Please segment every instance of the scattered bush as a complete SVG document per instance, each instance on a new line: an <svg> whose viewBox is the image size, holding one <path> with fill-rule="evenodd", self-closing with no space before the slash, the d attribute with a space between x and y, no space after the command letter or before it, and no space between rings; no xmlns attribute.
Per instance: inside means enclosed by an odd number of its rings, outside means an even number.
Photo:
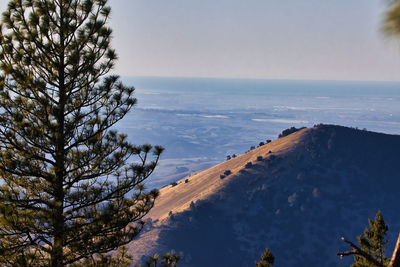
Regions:
<svg viewBox="0 0 400 267"><path fill-rule="evenodd" d="M269 154L273 153L272 152L271 149L268 153Z"/></svg>
<svg viewBox="0 0 400 267"><path fill-rule="evenodd" d="M283 130L281 134L279 134L278 138L281 138L289 135L300 130L304 129L305 127L298 128L292 127L290 128L289 128L285 130Z"/></svg>
<svg viewBox="0 0 400 267"><path fill-rule="evenodd" d="M171 182L171 186L174 187L178 185L178 183L177 182L173 182L172 184Z"/></svg>
<svg viewBox="0 0 400 267"><path fill-rule="evenodd" d="M226 176L222 174L220 175L220 179L224 179Z"/></svg>
<svg viewBox="0 0 400 267"><path fill-rule="evenodd" d="M267 144L273 142L270 140L266 140L266 142Z"/></svg>
<svg viewBox="0 0 400 267"><path fill-rule="evenodd" d="M227 155L227 159L225 160L230 160L231 158L231 156L229 155Z"/></svg>
<svg viewBox="0 0 400 267"><path fill-rule="evenodd" d="M262 156L258 156L257 159L257 161L262 161L263 159L263 157Z"/></svg>
<svg viewBox="0 0 400 267"><path fill-rule="evenodd" d="M250 149L250 150L254 150L255 148L255 146L251 146Z"/></svg>
<svg viewBox="0 0 400 267"><path fill-rule="evenodd" d="M230 170L227 170L223 173L227 176L231 174L231 171Z"/></svg>
<svg viewBox="0 0 400 267"><path fill-rule="evenodd" d="M251 168L253 166L252 162L248 162L245 166L245 168Z"/></svg>
<svg viewBox="0 0 400 267"><path fill-rule="evenodd" d="M232 158L236 158L237 157L235 153L234 155L233 153Z"/></svg>
<svg viewBox="0 0 400 267"><path fill-rule="evenodd" d="M189 179L187 179L186 178L185 183L188 183L189 181Z"/></svg>
<svg viewBox="0 0 400 267"><path fill-rule="evenodd" d="M259 145L259 147L264 146L266 144L264 142L260 142Z"/></svg>

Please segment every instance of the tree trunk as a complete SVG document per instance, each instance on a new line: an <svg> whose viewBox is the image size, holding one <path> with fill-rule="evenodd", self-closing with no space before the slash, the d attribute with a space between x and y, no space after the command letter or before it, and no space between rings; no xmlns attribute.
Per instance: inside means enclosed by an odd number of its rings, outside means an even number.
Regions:
<svg viewBox="0 0 400 267"><path fill-rule="evenodd" d="M55 206L56 211L54 221L54 226L53 246L51 258L51 266L54 267L61 267L63 264L63 249L64 243L63 245L64 233L64 229L63 208L63 202L58 200L56 202L56 208ZM63 199L63 192L61 191L59 196L56 198L62 197Z"/></svg>
<svg viewBox="0 0 400 267"><path fill-rule="evenodd" d="M400 233L395 247L390 263L388 267L400 267Z"/></svg>
<svg viewBox="0 0 400 267"><path fill-rule="evenodd" d="M63 250L64 246L64 237L65 233L64 224L64 199L65 195L63 186L65 173L65 157L66 159L65 150L65 117L64 117L66 98L65 75L65 47L64 43L65 39L64 32L63 0L60 3L60 49L58 72L58 87L59 92L57 121L58 125L55 136L56 150L56 166L55 175L56 177L54 194L55 206L55 212L52 214L55 214L54 222L53 226L54 232L53 248L51 258L52 258L51 267L59 267L63 266L64 258Z"/></svg>

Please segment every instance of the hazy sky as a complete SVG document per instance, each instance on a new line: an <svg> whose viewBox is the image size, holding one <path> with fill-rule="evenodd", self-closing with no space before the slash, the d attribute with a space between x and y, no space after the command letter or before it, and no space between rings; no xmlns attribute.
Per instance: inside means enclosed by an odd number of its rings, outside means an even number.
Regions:
<svg viewBox="0 0 400 267"><path fill-rule="evenodd" d="M126 76L168 76L297 79L362 80L400 80L400 42L385 40L380 31L380 25L387 0L336 0L332 1L314 0L109 0L113 11L110 25L114 31L113 45L119 56L116 73ZM4 11L7 0L0 0L0 8Z"/></svg>

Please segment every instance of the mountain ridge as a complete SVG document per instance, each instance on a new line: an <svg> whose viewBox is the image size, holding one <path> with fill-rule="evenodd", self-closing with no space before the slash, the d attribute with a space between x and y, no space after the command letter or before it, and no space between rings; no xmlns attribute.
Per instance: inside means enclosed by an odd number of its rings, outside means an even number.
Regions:
<svg viewBox="0 0 400 267"><path fill-rule="evenodd" d="M400 148L400 137L330 125L320 125L315 127L303 129L265 145L192 176L182 179L174 186L170 185L160 190L160 197L147 217L148 223L140 238L129 245L129 249L137 262L141 261L141 256L164 252L173 249L184 254L180 266L252 266L265 247L269 247L276 257L276 266L345 266L352 260L346 259L340 262L335 253L344 248L339 239L343 234L349 239L355 239L367 224L367 218L373 217L378 209L382 209L384 215L390 228L400 229L398 212L392 212L394 203L400 199L396 188L400 188L400 162L397 154ZM229 169L232 173L221 179L219 176ZM390 240L396 237L398 233L390 232ZM245 167L248 162L252 162L252 166Z"/></svg>

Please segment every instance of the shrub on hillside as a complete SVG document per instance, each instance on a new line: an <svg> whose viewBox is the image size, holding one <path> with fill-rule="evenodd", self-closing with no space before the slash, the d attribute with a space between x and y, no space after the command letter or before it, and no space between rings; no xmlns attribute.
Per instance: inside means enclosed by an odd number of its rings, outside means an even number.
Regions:
<svg viewBox="0 0 400 267"><path fill-rule="evenodd" d="M289 135L300 130L306 128L304 127L298 128L292 127L284 130L283 130L281 134L279 134L278 138L281 138Z"/></svg>
<svg viewBox="0 0 400 267"><path fill-rule="evenodd" d="M245 166L245 168L251 168L253 166L252 162L248 162Z"/></svg>
<svg viewBox="0 0 400 267"><path fill-rule="evenodd" d="M263 159L263 157L262 156L258 156L257 159L257 161L262 161Z"/></svg>
<svg viewBox="0 0 400 267"><path fill-rule="evenodd" d="M227 176L230 175L232 172L229 170L227 170L223 173Z"/></svg>

